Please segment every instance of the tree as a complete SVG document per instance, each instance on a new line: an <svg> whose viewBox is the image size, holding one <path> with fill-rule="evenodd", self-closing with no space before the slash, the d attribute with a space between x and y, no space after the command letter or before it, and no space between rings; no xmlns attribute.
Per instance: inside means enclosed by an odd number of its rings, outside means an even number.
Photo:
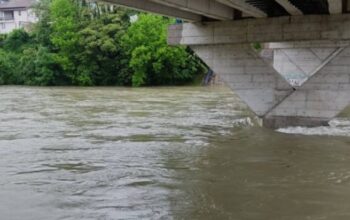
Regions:
<svg viewBox="0 0 350 220"><path fill-rule="evenodd" d="M62 68L65 72L67 76L73 84L80 85L91 85L91 81L84 76L76 74L75 55L78 49L77 47L78 45L79 36L78 34L80 21L79 18L79 8L73 1L69 0L53 0L49 7L50 19L51 26L52 30L50 34L50 40L53 46L54 55L54 59Z"/></svg>
<svg viewBox="0 0 350 220"><path fill-rule="evenodd" d="M35 11L39 19L29 34L22 29L16 30L7 36L0 35L0 84L49 85L73 85L84 86L121 85L125 86L168 85L174 85L190 83L202 70L202 66L197 58L186 47L168 47L166 41L166 28L173 20L158 16L141 14L139 20L131 25L129 19L132 11L105 4L83 0L40 0L35 7Z"/></svg>
<svg viewBox="0 0 350 220"><path fill-rule="evenodd" d="M5 38L5 39L3 42L3 47L4 49L9 51L18 52L22 50L24 46L31 43L31 38L29 34L23 29L17 29L13 31Z"/></svg>
<svg viewBox="0 0 350 220"><path fill-rule="evenodd" d="M53 53L50 53L48 49L44 47L40 46L37 48L29 48L23 51L20 61L19 70L20 74L24 80L23 84L28 85L50 86L55 85L65 85L69 84L69 81L56 61Z"/></svg>
<svg viewBox="0 0 350 220"><path fill-rule="evenodd" d="M11 85L22 84L23 80L19 72L17 71L19 70L17 62L18 62L19 57L16 53L8 52L4 50L0 49L0 85Z"/></svg>
<svg viewBox="0 0 350 220"><path fill-rule="evenodd" d="M50 36L52 32L52 27L51 25L52 23L50 19L50 10L51 0L39 0L41 1L37 1L33 8L34 8L34 12L38 18L38 22L37 23L33 25L32 32L36 43L41 45L45 47L52 48L53 46L50 39Z"/></svg>
<svg viewBox="0 0 350 220"><path fill-rule="evenodd" d="M128 24L128 17L125 10L118 10L111 13L104 13L97 19L90 21L86 27L79 31L79 44L80 51L77 55L78 63L78 70L81 74L85 73L89 75L94 85L117 85L115 84L123 85L127 79L123 79L120 75L124 68L128 68L124 64L125 56L120 44L120 40L125 31L125 24Z"/></svg>
<svg viewBox="0 0 350 220"><path fill-rule="evenodd" d="M173 85L184 84L192 82L197 75L203 72L203 66L197 58L183 47L171 47L167 45L166 34L168 25L174 22L174 20L155 15L145 14L140 14L138 20L130 26L122 40L122 45L127 54L129 54L130 58L129 67L133 70L132 81L133 86L154 85Z"/></svg>

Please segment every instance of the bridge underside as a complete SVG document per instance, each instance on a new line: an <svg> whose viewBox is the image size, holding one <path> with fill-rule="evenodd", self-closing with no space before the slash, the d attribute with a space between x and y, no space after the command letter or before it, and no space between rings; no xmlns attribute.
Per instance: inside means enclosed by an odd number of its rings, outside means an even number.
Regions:
<svg viewBox="0 0 350 220"><path fill-rule="evenodd" d="M319 14L340 14L348 12L350 8L349 0L103 0L112 3L117 4L136 9L178 18L193 22L204 21L224 21L248 18L257 18L302 15Z"/></svg>
<svg viewBox="0 0 350 220"><path fill-rule="evenodd" d="M350 6L349 0L107 0L111 2L138 9L180 18L192 22L170 26L169 31L168 42L172 45L189 45L203 61L224 79L227 83L256 114L263 119L265 126L272 128L290 126L315 126L324 125L350 104L350 17L347 13ZM251 46L259 42L264 47L258 50Z"/></svg>

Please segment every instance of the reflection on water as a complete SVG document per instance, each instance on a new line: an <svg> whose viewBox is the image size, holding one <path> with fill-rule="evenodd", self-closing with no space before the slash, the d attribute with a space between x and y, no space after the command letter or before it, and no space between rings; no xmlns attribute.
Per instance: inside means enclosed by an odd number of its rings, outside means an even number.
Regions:
<svg viewBox="0 0 350 220"><path fill-rule="evenodd" d="M144 89L94 88L46 88L0 87L0 219L28 220L49 219L209 219L286 220L305 219L350 219L350 154L349 121L342 119L334 120L331 128L289 128L277 132L257 127L242 103L226 88L168 88ZM313 134L306 136L297 134Z"/></svg>

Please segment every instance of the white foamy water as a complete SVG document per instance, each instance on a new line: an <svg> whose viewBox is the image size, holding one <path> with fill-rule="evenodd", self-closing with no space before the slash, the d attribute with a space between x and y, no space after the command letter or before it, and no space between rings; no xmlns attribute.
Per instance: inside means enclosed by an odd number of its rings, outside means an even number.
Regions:
<svg viewBox="0 0 350 220"><path fill-rule="evenodd" d="M343 136L350 137L350 119L346 118L337 118L329 122L329 126L323 126L310 128L308 127L290 127L277 129L278 132L290 134L314 135L333 136Z"/></svg>

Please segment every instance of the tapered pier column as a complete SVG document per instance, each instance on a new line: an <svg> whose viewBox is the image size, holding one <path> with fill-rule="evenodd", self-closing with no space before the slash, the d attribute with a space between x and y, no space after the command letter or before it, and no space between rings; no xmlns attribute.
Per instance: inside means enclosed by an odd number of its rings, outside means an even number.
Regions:
<svg viewBox="0 0 350 220"><path fill-rule="evenodd" d="M251 109L254 113L260 117L263 117L267 114L293 92L293 88L271 65L256 53L250 45L214 45L212 46L193 46L191 47L202 60L216 73L220 75L226 83Z"/></svg>

